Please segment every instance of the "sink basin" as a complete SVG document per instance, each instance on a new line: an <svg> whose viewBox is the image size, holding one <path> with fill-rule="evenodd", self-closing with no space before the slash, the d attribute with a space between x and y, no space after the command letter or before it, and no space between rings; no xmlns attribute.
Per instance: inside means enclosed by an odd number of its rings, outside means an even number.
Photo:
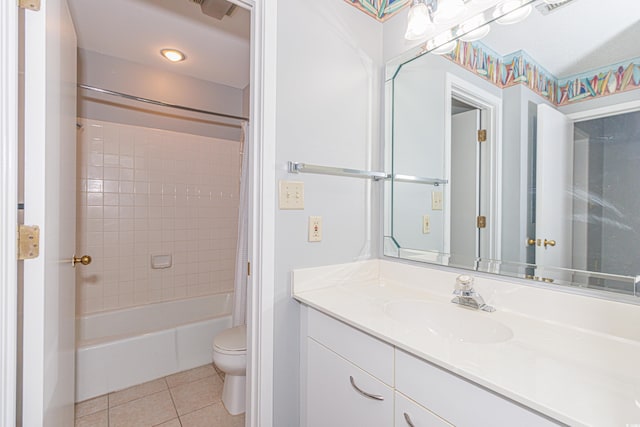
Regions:
<svg viewBox="0 0 640 427"><path fill-rule="evenodd" d="M449 305L441 303L419 300L401 300L385 303L384 310L387 315L395 320L407 324L414 330L423 330L427 333L446 339L462 342L473 343L497 343L510 340L513 336L512 330L500 322L489 318L490 314L482 312L476 312L453 304Z"/></svg>

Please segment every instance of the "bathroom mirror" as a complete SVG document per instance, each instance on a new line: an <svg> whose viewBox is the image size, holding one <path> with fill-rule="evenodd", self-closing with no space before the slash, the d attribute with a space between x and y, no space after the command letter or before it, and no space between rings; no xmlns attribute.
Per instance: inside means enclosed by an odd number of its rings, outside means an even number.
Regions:
<svg viewBox="0 0 640 427"><path fill-rule="evenodd" d="M490 33L478 41L469 36L433 53L430 43L410 59L388 66L386 116L388 127L386 146L386 168L392 177L385 185L384 255L483 271L558 285L567 285L627 295L640 295L640 193L637 189L640 166L640 43L640 21L636 0L568 0L555 2L541 0L524 3L532 7L527 19L512 26L490 20Z"/></svg>

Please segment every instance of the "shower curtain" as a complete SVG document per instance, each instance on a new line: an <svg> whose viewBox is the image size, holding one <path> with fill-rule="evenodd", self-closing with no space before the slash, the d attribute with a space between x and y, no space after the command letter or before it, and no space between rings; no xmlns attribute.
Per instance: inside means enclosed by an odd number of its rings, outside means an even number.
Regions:
<svg viewBox="0 0 640 427"><path fill-rule="evenodd" d="M249 155L248 142L248 125L245 121L242 125L242 131L240 148L241 158L240 190L239 197L238 224L238 236L236 256L235 271L234 302L232 314L232 322L233 326L244 325L246 321L247 297L247 275L248 253L248 199L249 195L248 190L248 159Z"/></svg>

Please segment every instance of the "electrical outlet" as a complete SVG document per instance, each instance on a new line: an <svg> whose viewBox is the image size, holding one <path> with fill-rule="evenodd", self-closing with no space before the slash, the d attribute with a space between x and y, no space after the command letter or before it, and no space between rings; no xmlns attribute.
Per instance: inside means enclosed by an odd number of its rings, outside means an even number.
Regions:
<svg viewBox="0 0 640 427"><path fill-rule="evenodd" d="M279 181L279 208L283 210L300 210L304 209L304 182L286 181Z"/></svg>
<svg viewBox="0 0 640 427"><path fill-rule="evenodd" d="M429 234L430 232L430 216L428 215L423 215L422 228L423 235L424 234Z"/></svg>
<svg viewBox="0 0 640 427"><path fill-rule="evenodd" d="M308 242L320 242L322 239L322 217L318 216L309 216Z"/></svg>
<svg viewBox="0 0 640 427"><path fill-rule="evenodd" d="M432 210L443 210L443 193L440 191L433 191L432 194Z"/></svg>

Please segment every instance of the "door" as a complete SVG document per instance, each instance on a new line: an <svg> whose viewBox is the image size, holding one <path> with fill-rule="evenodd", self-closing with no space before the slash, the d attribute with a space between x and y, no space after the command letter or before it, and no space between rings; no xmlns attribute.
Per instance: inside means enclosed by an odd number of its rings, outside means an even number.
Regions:
<svg viewBox="0 0 640 427"><path fill-rule="evenodd" d="M40 253L38 258L24 261L23 398L23 426L72 426L74 421L75 290L75 274L70 260L74 254L75 234L76 184L75 180L76 114L76 35L65 0L44 0L40 11L25 11L24 31L25 37L25 93L24 97L25 127L25 163L24 167L25 201L24 224L40 225Z"/></svg>
<svg viewBox="0 0 640 427"><path fill-rule="evenodd" d="M554 108L546 105L538 105L537 140L536 205L536 238L535 264L540 266L568 268L572 268L572 241L573 185L573 122ZM535 273L541 277L547 277L539 267ZM555 274L549 277L563 278L562 275Z"/></svg>
<svg viewBox="0 0 640 427"><path fill-rule="evenodd" d="M451 120L451 179L450 183L451 201L450 213L451 219L451 253L450 264L473 267L475 260L479 255L480 236L476 221L479 210L479 145L477 137L480 126L480 110L475 109L453 115Z"/></svg>

